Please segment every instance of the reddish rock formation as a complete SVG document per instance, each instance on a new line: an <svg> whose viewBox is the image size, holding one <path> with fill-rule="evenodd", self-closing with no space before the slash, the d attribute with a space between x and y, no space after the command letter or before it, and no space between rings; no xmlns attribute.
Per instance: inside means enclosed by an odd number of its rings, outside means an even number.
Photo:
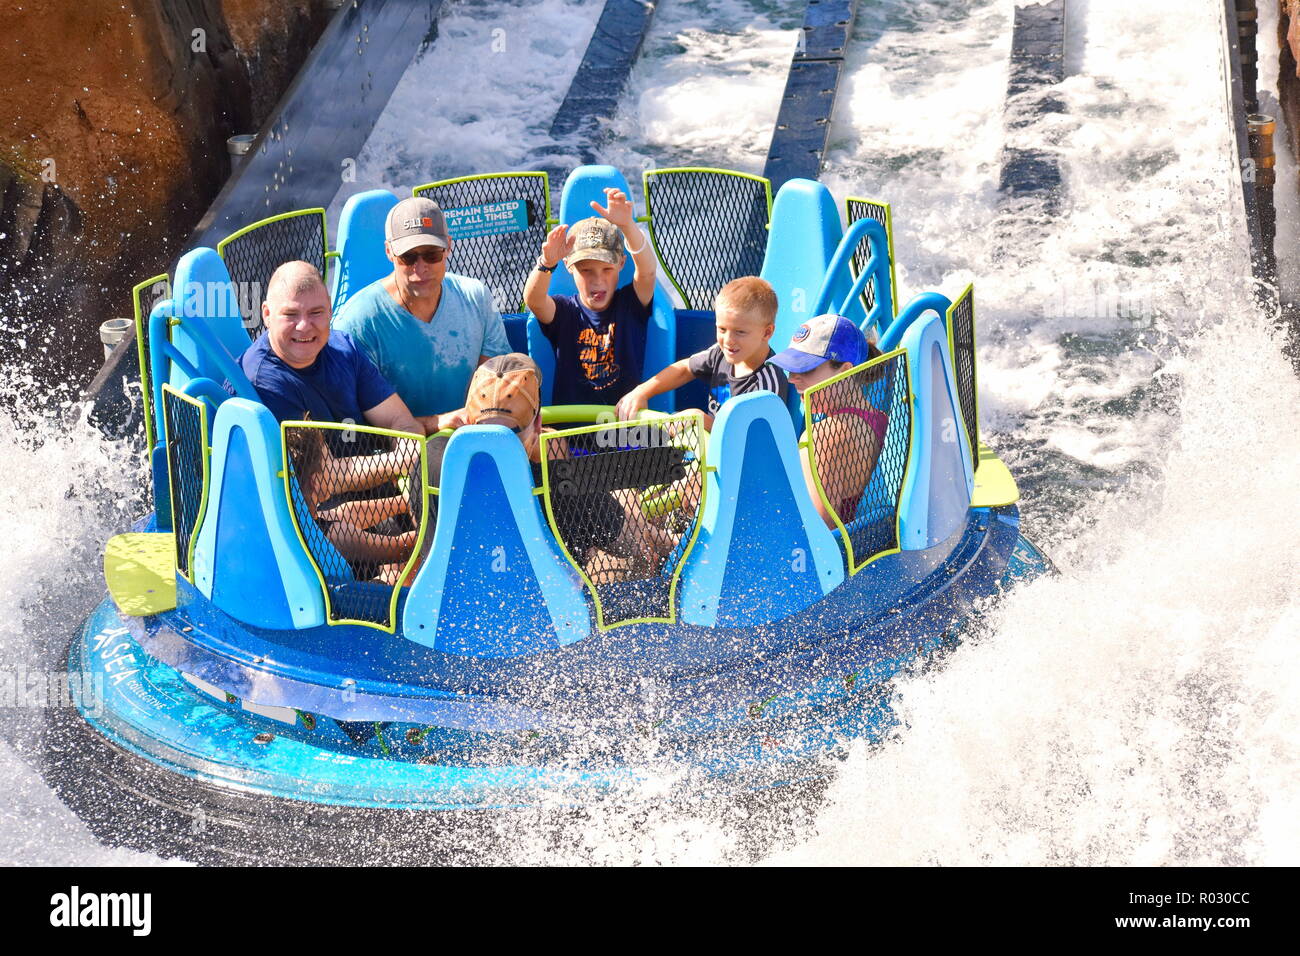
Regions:
<svg viewBox="0 0 1300 956"><path fill-rule="evenodd" d="M1279 10L1278 28L1279 32L1279 101L1287 120L1287 126L1291 132L1291 148L1294 155L1300 155L1300 103L1300 66L1296 63L1300 53L1300 0L1278 0Z"/></svg>
<svg viewBox="0 0 1300 956"><path fill-rule="evenodd" d="M29 359L45 340L58 344L44 364L61 352L67 377L83 381L94 366L99 321L116 314L129 315L129 288L135 281L163 271L221 186L229 171L224 142L231 133L257 131L329 18L323 0L121 0L112 4L74 0L12 0L0 10L0 305L0 326L24 329Z"/></svg>

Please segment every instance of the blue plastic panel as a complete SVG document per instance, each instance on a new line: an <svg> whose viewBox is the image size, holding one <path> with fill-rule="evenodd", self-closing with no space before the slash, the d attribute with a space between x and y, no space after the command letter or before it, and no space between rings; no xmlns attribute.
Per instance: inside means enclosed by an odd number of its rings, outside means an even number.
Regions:
<svg viewBox="0 0 1300 956"><path fill-rule="evenodd" d="M684 622L706 626L737 627L761 625L787 617L817 602L845 579L843 564L836 541L816 512L804 482L791 421L783 402L772 393L754 393L730 399L721 409L710 437L709 460L717 468L710 481L698 542L687 561L681 579L680 613Z"/></svg>
<svg viewBox="0 0 1300 956"><path fill-rule="evenodd" d="M508 657L541 652L577 641L594 631L580 577L559 550L541 512L540 499L532 494L532 473L519 439L502 425L462 427L451 436L443 460L440 481L439 512L431 550L410 591L401 620L404 637L447 654L475 657Z"/></svg>
<svg viewBox="0 0 1300 956"><path fill-rule="evenodd" d="M771 283L778 297L778 310L772 344L776 351L784 349L798 326L815 315L813 311L827 269L843 235L839 211L829 190L819 183L804 179L793 179L780 188L774 201L762 278ZM852 279L847 269L833 285L831 294L834 301L842 301L849 291Z"/></svg>
<svg viewBox="0 0 1300 956"><path fill-rule="evenodd" d="M224 263L214 249L200 248L186 253L178 262L175 272L172 302L177 314L184 318L200 320L231 359L236 359L249 346L249 337L244 325L234 287ZM173 329L171 340L176 349L194 364L200 376L220 381L226 378L225 372L187 331L184 324ZM191 378L184 371L173 364L169 383L182 390Z"/></svg>
<svg viewBox="0 0 1300 956"><path fill-rule="evenodd" d="M936 314L912 323L902 338L907 351L914 401L913 411L915 422L907 472L900 501L900 540L903 550L919 550L931 547L951 536L965 521L974 487L973 464L957 399L943 318Z"/></svg>
<svg viewBox="0 0 1300 956"><path fill-rule="evenodd" d="M384 243L386 216L399 201L390 191L380 189L358 193L347 200L340 215L335 243L339 256L332 274L331 293L335 314L350 297L367 285L388 275L394 268L385 253Z"/></svg>
<svg viewBox="0 0 1300 956"><path fill-rule="evenodd" d="M317 576L293 526L281 479L282 459L279 424L263 405L234 397L223 403L216 415L211 460L209 503L196 541L193 564L195 586L219 608L237 620L259 627L286 629L311 628L325 623L324 601Z"/></svg>
<svg viewBox="0 0 1300 956"><path fill-rule="evenodd" d="M916 295L892 322L881 337L878 346L882 353L892 351L901 345L903 336L910 327L927 313L933 313L939 316L942 321L946 323L946 315L952 304L947 297L935 292L927 292Z"/></svg>

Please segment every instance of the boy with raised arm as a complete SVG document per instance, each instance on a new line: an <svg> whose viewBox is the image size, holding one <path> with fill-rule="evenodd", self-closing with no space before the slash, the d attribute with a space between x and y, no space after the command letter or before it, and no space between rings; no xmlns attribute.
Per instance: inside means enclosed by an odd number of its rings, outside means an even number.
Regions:
<svg viewBox="0 0 1300 956"><path fill-rule="evenodd" d="M630 392L617 404L619 419L628 420L646 407L650 398L678 388L695 379L705 379L709 385L709 395L704 424L709 428L723 403L732 396L763 390L773 392L784 400L787 393L787 380L782 370L768 361L774 353L770 347L778 303L777 296L770 284L755 275L735 279L725 285L714 300L717 344L669 366Z"/></svg>
<svg viewBox="0 0 1300 956"><path fill-rule="evenodd" d="M525 305L537 318L556 355L552 401L553 405L590 404L613 406L641 381L647 332L655 286L656 260L648 241L635 223L632 203L620 189L605 188L607 207L593 201L590 205L600 215L581 220L570 229L561 224L549 233L525 288ZM571 271L578 293L570 296L548 295L551 275L562 259ZM632 282L620 288L617 281L625 261L624 242L636 265Z"/></svg>

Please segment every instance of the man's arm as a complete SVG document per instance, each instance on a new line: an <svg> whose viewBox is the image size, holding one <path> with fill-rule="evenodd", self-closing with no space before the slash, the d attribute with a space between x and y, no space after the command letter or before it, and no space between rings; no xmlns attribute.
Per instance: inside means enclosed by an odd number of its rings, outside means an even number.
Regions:
<svg viewBox="0 0 1300 956"><path fill-rule="evenodd" d="M524 293L525 306L543 324L548 324L554 319L555 306L548 293L552 271L542 271L535 265L526 282ZM575 238L567 235L567 228L562 224L555 227L547 236L539 257L544 265L553 270L574 247Z"/></svg>
<svg viewBox="0 0 1300 956"><path fill-rule="evenodd" d="M593 200L591 206L601 216L617 226L622 233L628 252L633 258L635 269L632 285L642 305L649 305L653 298L656 280L656 259L649 240L636 224L633 204L622 191L612 187L605 190L608 207L603 207Z"/></svg>
<svg viewBox="0 0 1300 956"><path fill-rule="evenodd" d="M440 431L458 428L468 424L465 409L461 408L444 413L427 416L422 416L415 418L426 435L433 435Z"/></svg>
<svg viewBox="0 0 1300 956"><path fill-rule="evenodd" d="M362 412L367 424L377 427L424 436L425 430L410 412L408 407L398 394L394 393L378 405Z"/></svg>

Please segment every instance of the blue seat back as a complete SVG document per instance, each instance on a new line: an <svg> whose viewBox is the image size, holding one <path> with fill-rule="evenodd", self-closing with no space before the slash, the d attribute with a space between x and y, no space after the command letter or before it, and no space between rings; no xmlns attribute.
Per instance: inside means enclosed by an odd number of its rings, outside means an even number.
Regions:
<svg viewBox="0 0 1300 956"><path fill-rule="evenodd" d="M350 297L369 284L383 278L393 271L384 249L385 224L388 213L399 201L390 191L380 189L358 193L347 200L340 215L335 242L339 255L337 266L332 275L331 296L335 314Z"/></svg>
<svg viewBox="0 0 1300 956"><path fill-rule="evenodd" d="M212 248L200 247L183 255L176 266L172 302L178 316L200 322L232 360L237 360L250 342L244 323L235 289L224 262ZM221 382L226 376L216 360L188 330L189 323L184 323L172 330L171 342L180 353L192 362L200 375L191 377L178 365L172 364L168 380L175 388L184 389L192 377L202 377Z"/></svg>
<svg viewBox="0 0 1300 956"><path fill-rule="evenodd" d="M798 326L815 315L813 311L828 267L843 235L838 209L829 190L822 184L807 179L791 179L781 187L774 201L762 277L772 285L778 297L778 309L772 346L778 352L786 347ZM852 279L847 269L832 287L834 301L841 301L851 289Z"/></svg>

